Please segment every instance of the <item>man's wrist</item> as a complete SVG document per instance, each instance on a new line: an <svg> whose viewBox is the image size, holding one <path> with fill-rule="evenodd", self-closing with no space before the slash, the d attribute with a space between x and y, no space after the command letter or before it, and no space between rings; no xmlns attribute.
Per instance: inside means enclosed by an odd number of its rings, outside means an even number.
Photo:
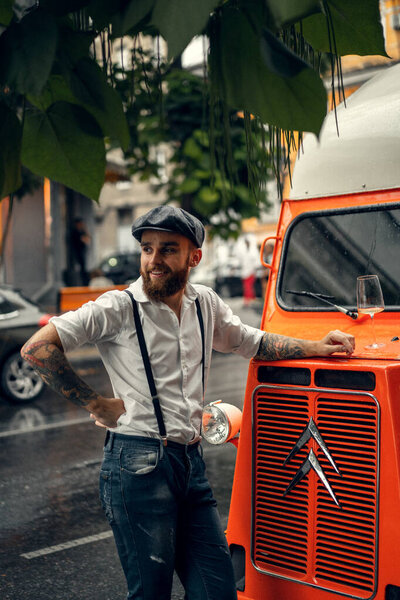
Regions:
<svg viewBox="0 0 400 600"><path fill-rule="evenodd" d="M98 413L101 409L103 405L103 398L100 394L93 393L93 395L90 399L85 406L85 409L89 412Z"/></svg>
<svg viewBox="0 0 400 600"><path fill-rule="evenodd" d="M315 341L308 340L304 340L304 349L305 355L306 357L310 357L315 356L319 354L319 342Z"/></svg>

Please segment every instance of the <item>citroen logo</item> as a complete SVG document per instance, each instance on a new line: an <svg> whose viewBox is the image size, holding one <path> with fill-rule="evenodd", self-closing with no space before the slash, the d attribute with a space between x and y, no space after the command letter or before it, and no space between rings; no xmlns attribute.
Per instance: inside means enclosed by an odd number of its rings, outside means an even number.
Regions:
<svg viewBox="0 0 400 600"><path fill-rule="evenodd" d="M340 505L320 464L312 448L311 448L307 457L295 475L293 479L283 494L285 496L306 476L311 469L313 469L324 485L333 500L340 509ZM312 437L317 443L338 475L342 476L331 455L315 423L311 417L309 422L284 462L283 467L290 462L290 461Z"/></svg>

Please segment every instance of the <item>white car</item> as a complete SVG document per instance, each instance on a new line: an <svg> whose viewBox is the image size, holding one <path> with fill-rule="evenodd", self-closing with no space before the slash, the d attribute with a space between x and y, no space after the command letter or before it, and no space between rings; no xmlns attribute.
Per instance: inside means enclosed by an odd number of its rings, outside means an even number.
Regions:
<svg viewBox="0 0 400 600"><path fill-rule="evenodd" d="M18 291L9 286L0 285L0 397L19 404L31 402L39 396L45 387L43 381L27 362L21 358L20 351L25 342L29 339L38 328L47 324L51 315L46 314L34 303L26 298Z"/></svg>

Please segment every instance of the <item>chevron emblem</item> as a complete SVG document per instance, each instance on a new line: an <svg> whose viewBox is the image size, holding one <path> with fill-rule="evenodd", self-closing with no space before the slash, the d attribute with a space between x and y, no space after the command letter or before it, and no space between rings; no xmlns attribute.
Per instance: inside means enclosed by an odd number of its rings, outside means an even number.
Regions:
<svg viewBox="0 0 400 600"><path fill-rule="evenodd" d="M334 492L325 474L321 465L312 448L311 448L307 457L288 486L283 495L284 496L291 492L296 485L306 476L311 469L313 469L327 490L335 504L340 508L340 504L336 497ZM333 468L338 475L342 476L312 417L284 462L283 466L287 465L291 460L312 437L315 440L323 452Z"/></svg>

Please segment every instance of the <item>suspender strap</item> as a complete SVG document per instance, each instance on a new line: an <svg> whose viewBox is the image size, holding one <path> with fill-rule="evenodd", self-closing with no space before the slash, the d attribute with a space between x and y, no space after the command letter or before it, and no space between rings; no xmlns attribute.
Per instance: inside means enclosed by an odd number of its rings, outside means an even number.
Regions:
<svg viewBox="0 0 400 600"><path fill-rule="evenodd" d="M126 289L125 291L130 297L132 305L135 324L140 348L144 365L151 396L161 438L165 446L167 443L166 429L152 371L151 365L148 353L138 310L137 304L131 292ZM203 398L204 400L205 384L205 343L204 324L199 300L196 298L195 303L200 327L202 343L202 376Z"/></svg>
<svg viewBox="0 0 400 600"><path fill-rule="evenodd" d="M197 314L198 318L200 327L202 343L202 377L203 397L204 401L205 387L205 343L204 324L201 310L200 303L198 298L195 299Z"/></svg>
<svg viewBox="0 0 400 600"><path fill-rule="evenodd" d="M142 327L140 320L137 304L132 294L129 290L125 290L131 299L137 335L145 369L147 379L158 425L160 436L162 439L165 446L166 444L166 429L156 388L153 376L145 340Z"/></svg>

